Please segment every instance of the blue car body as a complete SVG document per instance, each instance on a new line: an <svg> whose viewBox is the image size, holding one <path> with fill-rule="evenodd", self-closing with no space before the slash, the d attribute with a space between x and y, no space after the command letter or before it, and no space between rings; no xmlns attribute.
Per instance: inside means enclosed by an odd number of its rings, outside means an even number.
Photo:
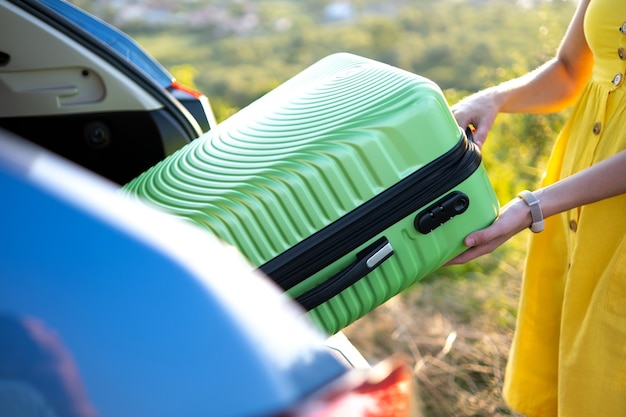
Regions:
<svg viewBox="0 0 626 417"><path fill-rule="evenodd" d="M45 404L54 404L60 416L243 416L271 414L283 410L346 372L347 368L324 346L322 335L304 320L300 311L264 277L257 275L237 252L198 229L144 205L127 201L112 184L39 148L12 138L0 131L0 189L4 192L0 211L0 333L0 387L19 382Z"/></svg>
<svg viewBox="0 0 626 417"><path fill-rule="evenodd" d="M207 99L185 89L130 38L102 21L61 0L0 0L0 291L0 417L348 417L391 417L412 415L412 374L403 361L386 360L372 368L343 335L323 335L276 285L250 265L235 249L224 245L205 230L121 194L120 186L216 124Z"/></svg>

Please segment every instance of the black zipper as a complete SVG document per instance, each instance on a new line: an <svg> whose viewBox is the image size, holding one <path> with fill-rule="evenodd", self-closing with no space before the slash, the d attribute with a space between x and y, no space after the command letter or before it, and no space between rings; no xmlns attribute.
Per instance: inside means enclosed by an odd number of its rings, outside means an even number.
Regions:
<svg viewBox="0 0 626 417"><path fill-rule="evenodd" d="M482 160L480 150L463 135L457 145L442 155L381 193L315 233L259 267L258 268L285 290L288 290L351 252L402 219L417 211L425 205L456 186L469 177L479 166Z"/></svg>

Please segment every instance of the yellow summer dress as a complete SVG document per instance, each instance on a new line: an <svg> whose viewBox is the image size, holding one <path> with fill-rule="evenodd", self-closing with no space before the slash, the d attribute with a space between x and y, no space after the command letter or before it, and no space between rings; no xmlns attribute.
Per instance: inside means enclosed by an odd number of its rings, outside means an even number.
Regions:
<svg viewBox="0 0 626 417"><path fill-rule="evenodd" d="M504 384L504 397L511 408L530 417L545 416L576 417L626 417L626 194L548 218L544 232L532 236L523 282L518 321ZM591 78L556 142L543 183L548 184L577 172L626 148L626 0L591 0L586 13L584 28L587 40L594 57L594 66Z"/></svg>

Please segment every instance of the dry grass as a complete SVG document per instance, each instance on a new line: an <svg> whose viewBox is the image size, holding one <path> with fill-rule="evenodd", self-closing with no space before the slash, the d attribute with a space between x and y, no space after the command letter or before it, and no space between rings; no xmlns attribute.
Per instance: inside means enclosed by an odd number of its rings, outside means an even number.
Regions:
<svg viewBox="0 0 626 417"><path fill-rule="evenodd" d="M502 400L500 392L509 348L514 328L523 252L516 243L517 248L506 253L501 252L467 266L445 268L404 293L396 297L347 328L344 332L371 363L395 353L401 353L408 357L414 370L425 417L444 416L508 416L515 415Z"/></svg>

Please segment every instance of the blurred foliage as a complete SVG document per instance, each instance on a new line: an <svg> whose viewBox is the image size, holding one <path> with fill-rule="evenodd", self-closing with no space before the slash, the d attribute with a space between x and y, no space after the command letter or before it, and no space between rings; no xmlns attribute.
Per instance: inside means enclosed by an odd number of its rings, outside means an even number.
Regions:
<svg viewBox="0 0 626 417"><path fill-rule="evenodd" d="M453 89L460 92L475 91L538 66L554 53L573 10L572 1L541 1L533 7L522 7L511 1L415 0L391 0L383 3L371 0L351 1L351 15L342 19L329 17L327 10L332 2L325 0L220 1L216 0L168 2L151 1L152 13L161 8L166 15L158 24L138 17L121 19L122 10L98 0L80 0L76 3L119 27L133 37L168 69L184 64L196 67L194 83L202 91L217 102L218 119L223 119L221 105L225 106L227 114L244 106L321 58L332 53L343 51L365 56L417 73L433 80L445 90ZM191 18L204 14L214 14L199 22Z"/></svg>

